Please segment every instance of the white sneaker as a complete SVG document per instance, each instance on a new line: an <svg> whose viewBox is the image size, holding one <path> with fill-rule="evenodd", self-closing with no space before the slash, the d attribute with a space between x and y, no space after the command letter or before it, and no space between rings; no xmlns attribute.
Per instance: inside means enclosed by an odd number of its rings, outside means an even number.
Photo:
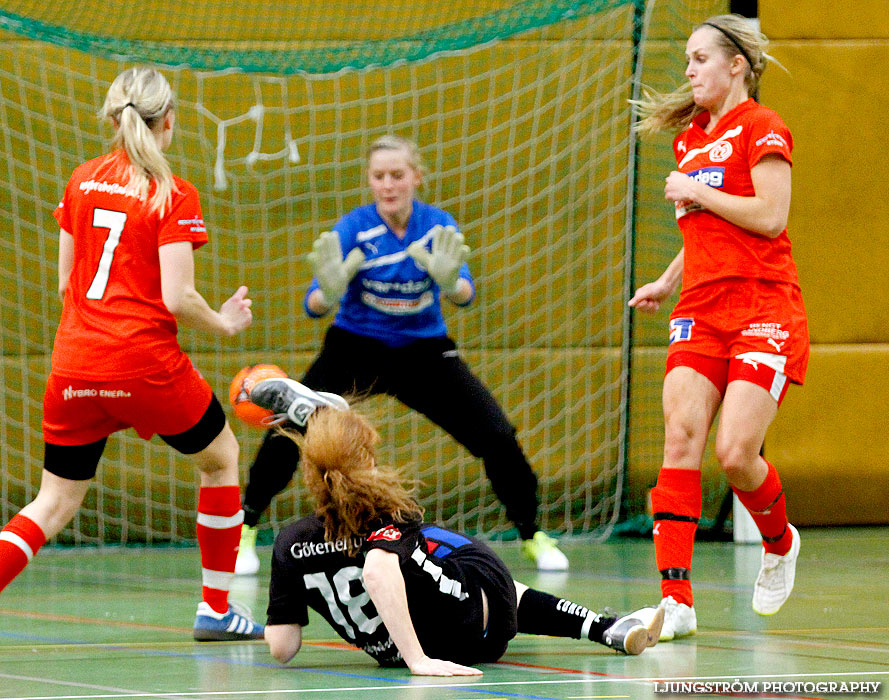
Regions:
<svg viewBox="0 0 889 700"><path fill-rule="evenodd" d="M697 629L695 608L678 602L671 596L666 596L657 607L652 606L641 609L626 617L637 618L640 622L650 628L657 613L661 608L664 612L664 622L660 631L659 642L667 641L695 634Z"/></svg>
<svg viewBox="0 0 889 700"><path fill-rule="evenodd" d="M235 575L254 575L259 571L260 565L260 561L255 546L257 534L256 528L243 525L242 528L237 559L235 566Z"/></svg>
<svg viewBox="0 0 889 700"><path fill-rule="evenodd" d="M800 536L794 525L788 524L792 537L791 549L784 555L777 555L763 551L761 568L755 583L752 605L754 611L761 615L771 615L777 613L789 596L794 586L796 564L800 549Z"/></svg>

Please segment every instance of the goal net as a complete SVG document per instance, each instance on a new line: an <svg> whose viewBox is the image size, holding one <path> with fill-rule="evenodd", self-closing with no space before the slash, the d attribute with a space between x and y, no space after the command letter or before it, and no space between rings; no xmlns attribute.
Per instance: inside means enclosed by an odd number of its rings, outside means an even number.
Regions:
<svg viewBox="0 0 889 700"><path fill-rule="evenodd" d="M0 246L2 369L0 508L4 521L36 495L42 466L41 403L60 306L57 296L57 224L51 216L73 167L106 151L111 129L95 118L112 78L135 62L158 65L177 94L177 130L168 155L175 172L198 186L211 243L196 253L196 285L215 307L244 282L255 302L255 323L241 336L224 340L182 331L181 343L222 400L231 377L245 364L268 361L299 377L319 348L328 320L310 321L301 309L311 272L304 258L314 238L352 208L370 200L363 175L367 145L388 131L416 140L430 171L420 197L454 214L473 250L469 260L479 293L471 308L446 310L449 329L468 363L504 406L540 479L541 526L559 534L606 536L618 517L624 484L627 318L626 314L630 113L638 3L616 0L480 0L474 3L392 2L261 3L256 0L161 0L113 14L98 0L70 3L4 2L0 70L0 208L5 224ZM83 509L57 540L64 543L176 542L193 540L198 475L192 465L156 439L145 443L128 430L111 438ZM506 537L511 529L478 461L431 423L390 399L373 399L365 406L382 429L383 459L418 477L427 517L459 529ZM277 498L262 525L265 534L307 509L298 482ZM234 422L245 475L262 433Z"/></svg>

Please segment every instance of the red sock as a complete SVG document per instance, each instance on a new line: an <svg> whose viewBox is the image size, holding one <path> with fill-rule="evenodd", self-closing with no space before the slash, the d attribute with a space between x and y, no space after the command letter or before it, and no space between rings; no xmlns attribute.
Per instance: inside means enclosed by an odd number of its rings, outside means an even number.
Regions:
<svg viewBox="0 0 889 700"><path fill-rule="evenodd" d="M677 602L692 606L693 600L690 573L695 534L702 507L701 477L699 470L687 469L661 468L656 486L651 492L654 526L654 538L657 566L662 576L661 588L663 597L672 596Z"/></svg>
<svg viewBox="0 0 889 700"><path fill-rule="evenodd" d="M24 515L16 514L0 533L0 592L4 589L26 566L42 545L47 541L42 529L33 521Z"/></svg>
<svg viewBox="0 0 889 700"><path fill-rule="evenodd" d="M753 491L742 491L733 487L733 491L750 513L762 536L765 552L782 555L789 551L792 544L792 535L788 526L784 493L778 473L772 464L767 461L768 471L762 484Z"/></svg>
<svg viewBox="0 0 889 700"><path fill-rule="evenodd" d="M233 576L243 519L240 501L240 490L238 486L223 486L219 487L201 487L199 493L197 524L197 535L201 557L203 587L202 592L203 599L216 612L225 614L228 610L228 593Z"/></svg>

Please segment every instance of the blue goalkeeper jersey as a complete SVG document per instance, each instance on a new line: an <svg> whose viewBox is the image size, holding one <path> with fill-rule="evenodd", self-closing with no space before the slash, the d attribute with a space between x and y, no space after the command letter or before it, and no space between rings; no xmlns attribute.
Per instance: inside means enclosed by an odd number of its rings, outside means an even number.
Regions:
<svg viewBox="0 0 889 700"><path fill-rule="evenodd" d="M390 346L402 346L420 338L441 337L447 334L441 310L440 287L405 251L414 241L423 241L431 250L431 229L437 225L458 227L451 214L415 199L404 239L399 239L380 217L374 203L360 207L345 215L334 227L339 236L344 257L354 248L359 248L366 258L341 300L333 325L357 334L375 338ZM305 296L304 306L309 316L318 317L308 309L308 296L320 286L314 278ZM460 276L474 286L468 267L465 263L460 270Z"/></svg>

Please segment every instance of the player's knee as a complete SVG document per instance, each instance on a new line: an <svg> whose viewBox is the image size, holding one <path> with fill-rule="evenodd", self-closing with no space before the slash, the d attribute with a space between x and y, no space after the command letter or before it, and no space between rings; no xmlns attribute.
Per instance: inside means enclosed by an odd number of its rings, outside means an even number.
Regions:
<svg viewBox="0 0 889 700"><path fill-rule="evenodd" d="M739 478L748 473L758 460L760 445L739 437L722 437L718 436L714 450L717 461L730 483L735 483Z"/></svg>
<svg viewBox="0 0 889 700"><path fill-rule="evenodd" d="M237 473L237 468L240 449L236 438L227 423L222 431L217 436L206 448L194 454L195 461L200 471L211 476L230 471Z"/></svg>
<svg viewBox="0 0 889 700"><path fill-rule="evenodd" d="M665 432L664 455L665 464L687 466L700 460L701 447L703 440L699 430L695 426L687 422L674 420L667 423Z"/></svg>

